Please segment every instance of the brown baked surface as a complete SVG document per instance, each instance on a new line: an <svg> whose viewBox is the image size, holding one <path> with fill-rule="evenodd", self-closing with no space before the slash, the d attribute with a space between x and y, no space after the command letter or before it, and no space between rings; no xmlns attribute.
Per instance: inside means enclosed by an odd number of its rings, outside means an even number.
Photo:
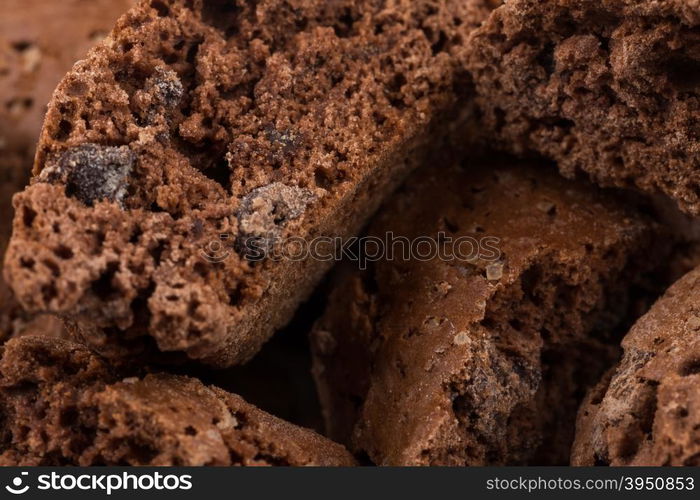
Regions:
<svg viewBox="0 0 700 500"><path fill-rule="evenodd" d="M501 140L502 145L519 154L540 153L557 161L562 172L570 178L582 172L599 184L607 186L635 187L647 193L661 192L673 198L683 210L694 215L700 215L700 130L697 119L700 108L700 11L696 3L683 0L512 0L494 12L469 42L469 69L473 74L486 127Z"/></svg>
<svg viewBox="0 0 700 500"><path fill-rule="evenodd" d="M396 236L438 238L440 231L449 237L499 238L500 259L495 263L484 256L476 261L435 258L424 260L383 259L365 272L347 268L340 272L326 312L313 331L314 370L329 435L380 465L452 465L567 464L578 405L584 392L615 359L616 327L630 311L635 290L649 270L659 265L666 246L657 225L595 189L560 178L546 165L525 165L509 160L497 165L468 162L450 167L438 163L415 174L375 219L368 234L383 237L390 230Z"/></svg>
<svg viewBox="0 0 700 500"><path fill-rule="evenodd" d="M576 439L572 454L572 465L700 466L700 336L700 267L680 279L633 327L623 341L624 355L619 365L588 395L579 412Z"/></svg>
<svg viewBox="0 0 700 500"><path fill-rule="evenodd" d="M462 94L469 95L469 78L459 63L465 38L496 2L488 0L401 0L389 6L375 0L262 0L254 3L213 0L143 0L120 20L110 37L64 78L51 102L40 141L32 186L16 198L17 215L4 273L26 309L51 311L70 318L83 340L109 356L135 355L141 350L176 351L219 367L247 361L276 328L284 325L330 264L314 259L250 262L247 243L260 241L268 251L277 237L355 234L381 200L437 139L468 118L469 100L457 106ZM204 252L225 235L223 260L204 259Z"/></svg>
<svg viewBox="0 0 700 500"><path fill-rule="evenodd" d="M36 144L49 100L56 86L75 61L85 56L91 47L107 34L117 17L134 3L130 0L3 0L0 6L0 340L34 330L50 333L61 333L60 322L45 317L35 322L32 316L22 311L1 276L2 261L11 230L12 212L11 197L28 183Z"/></svg>
<svg viewBox="0 0 700 500"><path fill-rule="evenodd" d="M237 396L214 387L207 387L196 379L165 374L150 374L143 377L122 378L111 370L105 361L78 344L68 341L35 337L9 340L3 349L0 361L0 398L3 417L0 426L3 439L0 463L4 465L225 465L352 466L355 460L344 448L308 430L290 424L261 411Z"/></svg>

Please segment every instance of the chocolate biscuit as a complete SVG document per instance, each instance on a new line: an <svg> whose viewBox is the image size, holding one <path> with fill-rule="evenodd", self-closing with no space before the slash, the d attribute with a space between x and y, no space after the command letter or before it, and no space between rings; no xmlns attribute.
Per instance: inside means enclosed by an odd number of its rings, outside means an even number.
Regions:
<svg viewBox="0 0 700 500"><path fill-rule="evenodd" d="M646 193L662 193L674 199L681 209L690 214L700 215L700 128L696 119L700 109L700 11L696 3L683 0L513 0L496 10L470 40L467 66L473 75L486 127L506 147L518 154L539 153L555 160L564 174L571 178L580 173L605 186L636 188Z"/></svg>
<svg viewBox="0 0 700 500"><path fill-rule="evenodd" d="M15 199L14 233L4 274L26 309L50 311L67 317L78 337L110 357L155 350L179 353L218 367L248 361L276 329L284 325L330 265L328 261L275 259L269 256L286 237L347 236L356 233L381 200L440 138L456 130L471 117L469 77L458 63L466 37L498 2L491 0L402 0L389 4L373 0L263 0L252 2L212 0L142 0L122 18L107 39L64 78L51 101L39 145L32 185Z"/></svg>
<svg viewBox="0 0 700 500"><path fill-rule="evenodd" d="M700 466L700 346L700 267L680 279L666 293L633 327L623 341L624 355L616 369L611 371L587 397L579 412L576 439L572 454L572 464L579 466L599 465L678 466Z"/></svg>
<svg viewBox="0 0 700 500"><path fill-rule="evenodd" d="M9 340L3 348L0 363L0 387L2 444L0 448L0 463L4 465L171 465L184 466L217 465L352 466L355 460L344 448L312 432L276 418L248 404L240 397L217 388L205 386L196 379L166 374L150 374L140 377L124 377L118 374L103 360L85 348L69 341L34 337Z"/></svg>
<svg viewBox="0 0 700 500"><path fill-rule="evenodd" d="M24 188L29 180L35 145L40 132L47 104L55 87L76 60L84 56L107 32L119 15L124 12L133 4L133 0L3 0L0 10L0 271L5 250L11 231L12 212L11 197ZM27 314L16 302L11 291L0 276L0 340L34 331L59 334L62 329L59 321L45 316L35 320L33 315Z"/></svg>
<svg viewBox="0 0 700 500"><path fill-rule="evenodd" d="M574 419L582 394L616 358L616 329L628 314L638 292L645 290L646 273L659 264L668 249L656 223L593 188L558 177L549 165L522 165L507 159L500 165L469 163L447 167L440 165L417 172L378 215L368 234L382 239L391 232L394 243L403 238L418 245L409 255L401 244L365 271L346 269L341 273L326 312L313 331L314 369L329 436L348 445L358 454L379 465L567 464L574 430ZM437 243L431 255L426 248L425 237Z"/></svg>

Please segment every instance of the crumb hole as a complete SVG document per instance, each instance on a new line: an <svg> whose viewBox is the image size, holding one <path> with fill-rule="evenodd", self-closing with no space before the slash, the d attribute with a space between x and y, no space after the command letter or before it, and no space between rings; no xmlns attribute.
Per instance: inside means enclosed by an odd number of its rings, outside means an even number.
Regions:
<svg viewBox="0 0 700 500"><path fill-rule="evenodd" d="M680 371L680 375L685 377L700 374L700 358L696 359L693 359L683 364Z"/></svg>
<svg viewBox="0 0 700 500"><path fill-rule="evenodd" d="M26 51L30 49L33 45L33 43L29 41L17 41L19 42L12 43L12 48L17 52L21 53Z"/></svg>
<svg viewBox="0 0 700 500"><path fill-rule="evenodd" d="M689 57L686 55L675 55L670 57L666 65L666 70L670 83L680 91L689 91L697 89L700 85L700 61Z"/></svg>
<svg viewBox="0 0 700 500"><path fill-rule="evenodd" d="M168 7L163 1L159 0L155 0L151 2L151 6L157 13L159 17L166 17L170 14L170 9Z"/></svg>
<svg viewBox="0 0 700 500"><path fill-rule="evenodd" d="M67 260L71 259L74 255L73 251L68 247L64 245L59 245L54 251L55 255L61 259L66 260Z"/></svg>
<svg viewBox="0 0 700 500"><path fill-rule="evenodd" d="M225 157L222 157L211 166L203 170L202 173L208 178L222 186L222 187L228 194L231 188L231 172L227 161Z"/></svg>
<svg viewBox="0 0 700 500"><path fill-rule="evenodd" d="M64 119L59 122L58 127L54 134L54 139L58 141L65 141L69 137L71 133L73 128L71 123Z"/></svg>
<svg viewBox="0 0 700 500"><path fill-rule="evenodd" d="M28 228L31 227L37 215L37 212L32 209L28 207L24 207L23 212L23 218L22 218L24 226Z"/></svg>
<svg viewBox="0 0 700 500"><path fill-rule="evenodd" d="M210 25L219 30L229 37L235 35L237 31L237 19L240 9L233 0L203 0L203 5L201 13L202 21Z"/></svg>
<svg viewBox="0 0 700 500"><path fill-rule="evenodd" d="M102 300L106 300L118 293L113 284L113 280L118 270L119 264L112 261L101 275L92 285L92 289L93 293Z"/></svg>

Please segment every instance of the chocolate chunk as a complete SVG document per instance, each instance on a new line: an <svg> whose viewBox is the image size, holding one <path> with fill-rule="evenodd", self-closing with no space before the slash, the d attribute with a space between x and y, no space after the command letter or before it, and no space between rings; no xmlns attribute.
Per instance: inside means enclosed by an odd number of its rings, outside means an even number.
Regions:
<svg viewBox="0 0 700 500"><path fill-rule="evenodd" d="M128 185L128 179L135 162L135 156L127 146L115 147L108 147L95 144L85 144L68 150L62 154L54 166L49 167L42 172L43 177L50 182L63 182L66 187L66 196L75 197L90 207L95 202L104 200L122 202Z"/></svg>
<svg viewBox="0 0 700 500"><path fill-rule="evenodd" d="M150 78L147 83L147 87L158 102L166 107L171 108L177 105L184 95L184 88L182 83L178 76L174 71L160 67L155 70L155 75Z"/></svg>
<svg viewBox="0 0 700 500"><path fill-rule="evenodd" d="M241 207L237 213L239 224L239 238L237 243L242 252L259 257L263 255L273 247L283 228L291 221L303 215L308 205L315 200L315 196L310 190L278 183L274 183L255 189L242 200ZM263 253L258 255L256 250Z"/></svg>

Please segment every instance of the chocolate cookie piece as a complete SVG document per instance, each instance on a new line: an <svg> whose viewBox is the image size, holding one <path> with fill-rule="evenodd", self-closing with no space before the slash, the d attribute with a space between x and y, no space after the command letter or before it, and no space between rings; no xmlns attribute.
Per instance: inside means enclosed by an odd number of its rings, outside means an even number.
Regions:
<svg viewBox="0 0 700 500"><path fill-rule="evenodd" d="M84 57L90 48L109 31L115 20L134 3L130 0L3 0L0 10L0 267L11 231L12 209L11 196L24 188L29 180L34 150L50 97L57 84L77 59ZM62 332L59 321L43 317L35 321L32 315L26 313L15 300L12 293L0 275L0 340L41 329L45 334Z"/></svg>
<svg viewBox="0 0 700 500"><path fill-rule="evenodd" d="M313 330L314 371L330 436L380 465L447 465L560 464L568 462L576 412L584 390L597 381L599 374L615 362L616 328L628 312L636 286L644 287L645 273L659 264L667 249L656 224L596 190L561 178L544 165L520 165L509 160L510 165L481 165L471 161L462 166L431 168L418 172L378 215L368 234L383 239L391 232L394 250L366 271L344 270L326 312ZM406 259L400 238L416 243L411 259ZM436 243L428 253L425 237Z"/></svg>
<svg viewBox="0 0 700 500"><path fill-rule="evenodd" d="M588 395L579 412L576 439L572 454L572 465L593 465L700 466L700 267L680 279L633 327L623 341L624 355L619 365Z"/></svg>
<svg viewBox="0 0 700 500"><path fill-rule="evenodd" d="M651 0L513 0L496 10L470 40L469 68L473 75L487 127L500 138L503 144L518 154L537 152L556 160L563 173L571 178L581 171L601 185L637 188L647 193L662 192L674 199L686 213L700 215L700 129L697 122L700 104L700 9L696 3L682 0L655 1Z"/></svg>
<svg viewBox="0 0 700 500"><path fill-rule="evenodd" d="M82 339L108 355L135 355L141 350L175 351L217 367L247 361L276 328L283 326L330 265L329 261L278 259L271 255L289 237L345 236L355 234L380 201L442 136L454 131L471 116L469 79L460 62L464 39L498 2L491 0L402 0L388 4L374 0L262 0L253 2L210 0L144 0L122 18L107 40L65 77L50 104L38 151L33 185L16 198L14 237L7 256L6 277L27 309L51 311L70 318ZM100 158L94 175L118 181L107 190L126 194L117 198L71 184L52 174L85 146ZM134 162L111 171L113 148L129 148ZM73 177L86 180L90 169Z"/></svg>
<svg viewBox="0 0 700 500"><path fill-rule="evenodd" d="M143 377L121 378L101 359L80 345L67 341L33 337L10 340L3 349L0 365L0 393L3 440L0 461L3 465L223 465L352 466L355 460L344 448L310 431L287 423L261 411L237 396L214 387L207 387L196 379L165 374L150 374Z"/></svg>

